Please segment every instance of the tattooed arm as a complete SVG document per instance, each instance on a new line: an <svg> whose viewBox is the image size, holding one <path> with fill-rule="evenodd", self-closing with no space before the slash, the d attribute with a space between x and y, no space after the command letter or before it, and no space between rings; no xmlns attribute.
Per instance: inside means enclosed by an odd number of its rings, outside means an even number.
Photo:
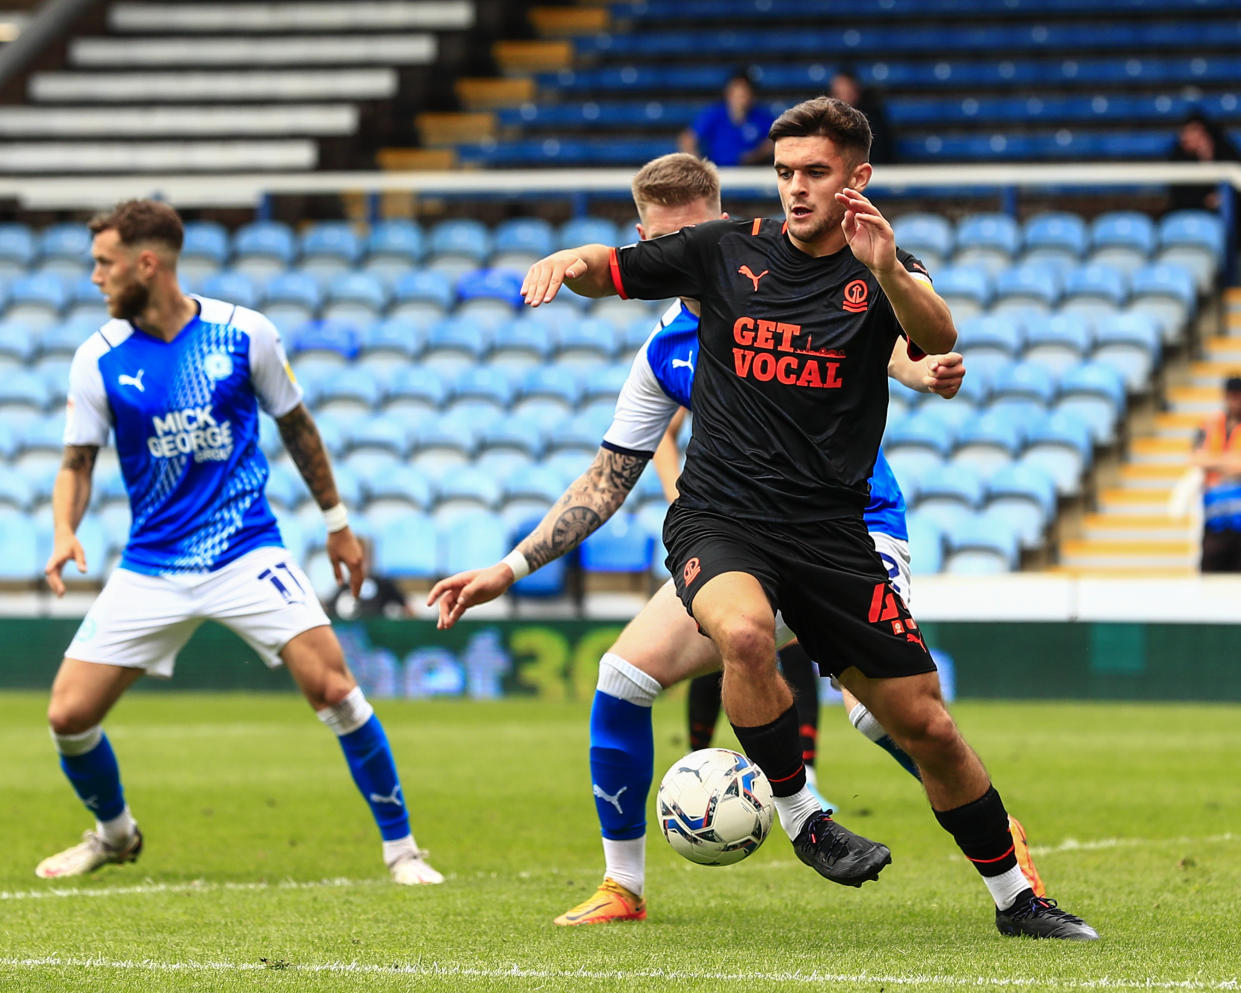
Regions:
<svg viewBox="0 0 1241 993"><path fill-rule="evenodd" d="M534 570L574 549L613 515L636 484L649 459L643 456L620 453L601 447L591 466L572 484L531 533L519 543L516 549ZM470 606L490 601L504 593L517 579L508 563L501 562L484 569L466 571L438 581L428 595L427 605L440 604L439 628L450 628Z"/></svg>
<svg viewBox="0 0 1241 993"><path fill-rule="evenodd" d="M66 445L61 467L55 479L52 497L53 525L54 529L53 548L45 569L48 585L58 597L66 591L61 573L71 558L81 573L85 573L87 566L84 550L76 537L76 529L85 513L91 492L91 479L99 446L87 445Z"/></svg>
<svg viewBox="0 0 1241 993"><path fill-rule="evenodd" d="M340 502L329 459L316 426L304 404L300 404L278 419L277 423L284 445L320 509L325 511L337 506ZM364 558L361 545L347 526L328 534L326 548L338 583L344 583L345 577L342 566L347 567L350 587L355 598L359 595L365 574Z"/></svg>

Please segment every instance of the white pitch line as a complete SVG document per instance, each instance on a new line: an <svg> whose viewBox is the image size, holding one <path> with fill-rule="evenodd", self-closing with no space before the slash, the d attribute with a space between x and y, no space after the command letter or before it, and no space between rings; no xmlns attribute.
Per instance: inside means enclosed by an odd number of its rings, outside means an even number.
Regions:
<svg viewBox="0 0 1241 993"><path fill-rule="evenodd" d="M1028 988L1046 987L1061 990L1241 990L1241 983L1234 979L1215 981L1149 978L1133 979L1102 977L1095 979L930 975L887 975L871 973L843 974L819 972L712 972L669 970L565 970L523 967L517 964L506 966L467 966L420 962L403 965L378 965L347 962L300 964L276 960L272 963L203 961L167 962L152 960L112 960L96 957L76 958L55 956L35 958L0 958L0 968L30 971L64 968L87 968L160 973L195 972L254 972L268 969L339 975L495 978L608 980L622 982L636 979L722 983L879 984L906 988L931 985L961 987Z"/></svg>
<svg viewBox="0 0 1241 993"><path fill-rule="evenodd" d="M56 898L102 897L172 893L225 891L226 892L360 887L387 884L387 880L372 879L362 880L335 878L316 881L285 880L273 883L265 882L211 882L197 880L181 883L161 883L149 881L139 884L113 887L73 888L51 886L47 888L21 891L0 891L0 902Z"/></svg>
<svg viewBox="0 0 1241 993"><path fill-rule="evenodd" d="M1138 838L1112 838L1089 841L1078 841L1074 839L1067 839L1055 845L1031 846L1031 852L1038 855L1077 851L1089 851L1125 847L1134 847L1154 845L1183 845L1233 842L1241 840L1241 835L1226 833L1198 838L1184 836L1164 839Z"/></svg>

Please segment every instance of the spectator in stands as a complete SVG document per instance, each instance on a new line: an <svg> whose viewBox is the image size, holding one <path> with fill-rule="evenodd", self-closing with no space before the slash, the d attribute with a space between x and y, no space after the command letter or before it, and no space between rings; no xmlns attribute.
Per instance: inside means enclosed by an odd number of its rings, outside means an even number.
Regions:
<svg viewBox="0 0 1241 993"><path fill-rule="evenodd" d="M363 554L364 579L356 596L348 583L341 583L325 606L331 617L347 621L375 617L398 618L413 616L402 589L390 578L376 574L373 568L373 546L369 539L359 538Z"/></svg>
<svg viewBox="0 0 1241 993"><path fill-rule="evenodd" d="M1203 523L1201 569L1204 573L1241 573L1241 374L1233 374L1224 381L1224 408L1207 419L1198 433L1192 463L1204 471L1203 490Z"/></svg>
<svg viewBox="0 0 1241 993"><path fill-rule="evenodd" d="M872 132L872 144L870 158L871 164L886 164L895 162L897 157L896 147L885 106L879 94L872 89L863 87L855 70L850 66L845 65L838 68L832 78L830 86L830 95L845 102L859 110L868 118Z"/></svg>
<svg viewBox="0 0 1241 993"><path fill-rule="evenodd" d="M1241 161L1241 153L1223 128L1202 112L1195 110L1186 117L1170 150L1169 159L1174 162L1226 162ZM1173 185L1170 196L1173 209L1202 209L1217 210L1221 204L1218 184Z"/></svg>
<svg viewBox="0 0 1241 993"><path fill-rule="evenodd" d="M708 159L720 167L769 163L773 145L767 136L775 117L766 107L757 103L757 86L751 70L740 68L733 72L724 87L722 99L704 109L689 128L682 132L679 143L681 150Z"/></svg>

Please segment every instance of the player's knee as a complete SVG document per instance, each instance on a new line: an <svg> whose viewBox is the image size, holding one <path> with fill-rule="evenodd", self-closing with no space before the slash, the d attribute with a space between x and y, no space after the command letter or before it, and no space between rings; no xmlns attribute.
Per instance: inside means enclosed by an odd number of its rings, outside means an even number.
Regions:
<svg viewBox="0 0 1241 993"><path fill-rule="evenodd" d="M902 721L897 736L911 753L922 756L937 755L947 755L955 749L960 739L960 734L952 718L942 706L929 706L920 708Z"/></svg>
<svg viewBox="0 0 1241 993"><path fill-rule="evenodd" d="M745 668L764 668L774 665L774 625L770 619L753 618L742 615L728 618L721 622L713 637L727 664L738 665Z"/></svg>
<svg viewBox="0 0 1241 993"><path fill-rule="evenodd" d="M63 698L53 697L48 709L48 721L50 729L54 736L64 736L77 735L89 730L98 724L96 715L78 702Z"/></svg>

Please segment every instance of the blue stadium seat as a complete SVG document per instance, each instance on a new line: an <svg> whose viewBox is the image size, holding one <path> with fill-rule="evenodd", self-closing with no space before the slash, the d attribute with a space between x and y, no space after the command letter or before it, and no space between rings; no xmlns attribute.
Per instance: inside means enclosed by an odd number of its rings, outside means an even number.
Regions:
<svg viewBox="0 0 1241 993"><path fill-rule="evenodd" d="M456 295L462 303L482 299L499 301L507 305L506 315L511 316L522 304L521 287L524 276L523 272L494 266L475 270L461 276L456 283Z"/></svg>
<svg viewBox="0 0 1241 993"><path fill-rule="evenodd" d="M287 462L282 461L270 465L269 476L265 489L266 496L274 507L282 508L290 514L299 506L311 498L304 482L294 467Z"/></svg>
<svg viewBox="0 0 1241 993"><path fill-rule="evenodd" d="M14 510L24 512L28 511L33 507L36 497L33 487L24 477L12 472L7 471L0 473L0 515Z"/></svg>
<svg viewBox="0 0 1241 993"><path fill-rule="evenodd" d="M1185 338L1188 324L1197 314L1197 287L1193 273L1182 264L1174 261L1158 261L1138 267L1132 274L1133 291L1129 308L1153 315L1159 322L1164 343L1177 344Z"/></svg>
<svg viewBox="0 0 1241 993"><path fill-rule="evenodd" d="M178 266L179 272L184 263L191 260L203 260L211 265L211 271L223 268L228 262L230 255L230 245L228 231L221 225L214 221L188 221L184 225L184 238Z"/></svg>
<svg viewBox="0 0 1241 993"><path fill-rule="evenodd" d="M44 559L40 560L36 529L26 514L8 510L0 510L0 581L31 581L41 574Z"/></svg>
<svg viewBox="0 0 1241 993"><path fill-rule="evenodd" d="M437 539L437 572L442 575L449 575L467 569L486 567L500 560L508 551L508 534L500 519L488 511L466 513L445 522L445 526L440 527Z"/></svg>
<svg viewBox="0 0 1241 993"><path fill-rule="evenodd" d="M292 328L316 318L323 303L324 295L318 279L309 272L302 270L290 270L277 273L266 282L262 292L261 309L278 327Z"/></svg>
<svg viewBox="0 0 1241 993"><path fill-rule="evenodd" d="M997 356L1006 361L1010 361L1020 354L1025 344L1027 331L1023 322L1010 316L986 314L957 321L958 337L957 347L966 357L967 379L970 374L970 364L983 354Z"/></svg>
<svg viewBox="0 0 1241 993"><path fill-rule="evenodd" d="M585 461L580 462L579 473L597 452L604 433L594 424L574 418L549 431L546 437L548 448L548 459L559 453L572 452Z"/></svg>
<svg viewBox="0 0 1241 993"><path fill-rule="evenodd" d="M1162 332L1159 323L1151 316L1140 311L1101 317L1096 325L1096 343L1091 358L1120 372L1130 393L1148 392L1152 387L1151 376L1161 357Z"/></svg>
<svg viewBox="0 0 1241 993"><path fill-rule="evenodd" d="M273 221L255 221L241 227L234 234L232 245L233 253L232 268L260 282L268 279L276 273L290 267L297 255L297 247L295 235L287 225Z"/></svg>
<svg viewBox="0 0 1241 993"><path fill-rule="evenodd" d="M544 438L560 430L572 415L575 409L563 401L547 396L537 395L518 400L509 411L509 420L523 427L528 428Z"/></svg>
<svg viewBox="0 0 1241 993"><path fill-rule="evenodd" d="M1043 545L1046 528L1056 516L1057 492L1055 481L1047 471L1031 463L1015 463L1003 467L991 475L986 484L985 512L1002 514L1012 525L1022 547L1033 549Z"/></svg>
<svg viewBox="0 0 1241 993"><path fill-rule="evenodd" d="M81 574L74 563L69 562L62 574L66 583L89 582L97 583L105 578L109 564L108 554L109 542L101 522L97 516L87 516L80 523L75 534L86 555L87 571ZM50 518L41 515L34 520L37 560L45 563L51 554L53 543L53 528ZM42 567L36 574L42 575Z"/></svg>
<svg viewBox="0 0 1241 993"><path fill-rule="evenodd" d="M1175 262L1182 265L1192 273L1199 292L1207 293L1214 287L1225 256L1226 236L1221 216L1202 210L1177 210L1164 216L1158 224L1158 261Z"/></svg>
<svg viewBox="0 0 1241 993"><path fill-rule="evenodd" d="M418 421L413 429L412 440L415 453L412 460L415 464L462 465L468 463L477 446L476 428L444 417L430 416ZM431 455L429 459L420 456Z"/></svg>
<svg viewBox="0 0 1241 993"><path fill-rule="evenodd" d="M985 478L1000 468L1009 464L1018 457L1024 444L1025 432L1022 426L1016 419L1006 416L1003 410L992 409L964 424L959 431L951 457L951 467L969 467ZM919 495L926 496L924 480L919 480Z"/></svg>
<svg viewBox="0 0 1241 993"><path fill-rule="evenodd" d="M482 322L452 316L439 320L430 327L425 351L422 360L424 367L437 369L452 377L466 368L481 363L489 351L492 337L489 327Z"/></svg>
<svg viewBox="0 0 1241 993"><path fill-rule="evenodd" d="M1070 412L1088 423L1097 444L1109 445L1116 439L1116 423L1125 409L1126 388L1123 376L1115 368L1093 361L1087 361L1066 371L1059 384L1059 395L1054 408L1059 412Z"/></svg>
<svg viewBox="0 0 1241 993"><path fill-rule="evenodd" d="M452 279L439 272L418 269L407 272L400 276L392 286L392 303L388 313L389 318L408 318L416 320L437 319L447 314L455 306L456 296Z"/></svg>
<svg viewBox="0 0 1241 993"><path fill-rule="evenodd" d="M556 362L561 365L570 364L593 366L607 362L614 353L614 346L617 336L614 327L608 322L594 317L584 317L578 321L561 327L555 337Z"/></svg>
<svg viewBox="0 0 1241 993"><path fill-rule="evenodd" d="M979 315L989 306L994 294L992 277L986 269L978 266L951 266L933 271L935 289L948 304L958 325L963 321Z"/></svg>
<svg viewBox="0 0 1241 993"><path fill-rule="evenodd" d="M496 333L489 361L514 369L532 369L548 360L551 356L554 343L554 331L531 315L522 313Z"/></svg>
<svg viewBox="0 0 1241 993"><path fill-rule="evenodd" d="M426 254L426 237L421 227L415 222L405 219L389 219L376 224L371 228L364 241L365 261L363 265L365 270L378 276L391 285L404 273L414 269Z"/></svg>
<svg viewBox="0 0 1241 993"><path fill-rule="evenodd" d="M1015 265L997 272L995 287L997 307L1006 303L1017 303L1036 306L1049 310L1057 304L1062 293L1060 277L1054 266L1036 262Z"/></svg>
<svg viewBox="0 0 1241 993"><path fill-rule="evenodd" d="M473 263L475 268L481 266L491 254L492 248L491 232L481 221L459 218L439 221L431 227L428 241L429 253L428 264L433 265L437 258L461 258Z"/></svg>
<svg viewBox="0 0 1241 993"><path fill-rule="evenodd" d="M479 454L501 450L522 454L521 463L526 464L540 457L544 449L544 431L538 424L524 420L516 416L494 418L483 424L478 431Z"/></svg>
<svg viewBox="0 0 1241 993"><path fill-rule="evenodd" d="M225 269L206 277L201 284L201 293L204 297L217 299L248 308L255 308L259 305L260 297L256 280L249 274L232 269Z"/></svg>
<svg viewBox="0 0 1241 993"><path fill-rule="evenodd" d="M37 235L36 252L41 268L47 268L50 262L60 261L68 264L62 268L47 270L63 272L67 275L78 275L89 269L92 263L91 254L92 236L86 225L70 222L50 225Z"/></svg>
<svg viewBox="0 0 1241 993"><path fill-rule="evenodd" d="M343 221L325 221L314 223L304 231L299 240L299 267L322 276L332 276L353 269L363 255L363 242L350 223Z"/></svg>
<svg viewBox="0 0 1241 993"><path fill-rule="evenodd" d="M1090 261L1109 264L1126 272L1132 272L1150 258L1155 250L1157 239L1154 222L1145 214L1134 211L1113 211L1101 215L1092 222L1090 230L1091 244Z"/></svg>
<svg viewBox="0 0 1241 993"><path fill-rule="evenodd" d="M0 324L0 359L8 360L10 365L14 367L23 366L30 362L39 351L41 336L28 327L6 321Z"/></svg>
<svg viewBox="0 0 1241 993"><path fill-rule="evenodd" d="M433 521L427 514L415 511L406 515L388 520L377 529L374 545L375 570L394 579L410 579L429 580L441 572L437 566L439 538Z"/></svg>
<svg viewBox="0 0 1241 993"><path fill-rule="evenodd" d="M654 536L631 514L622 511L615 514L581 544L580 555L582 567L585 572L622 573L648 573L653 565L656 544Z"/></svg>
<svg viewBox="0 0 1241 993"><path fill-rule="evenodd" d="M1032 333L1022 357L1024 361L1045 366L1056 379L1068 368L1084 360L1093 348L1094 338L1093 324L1089 318L1079 313L1054 313L1039 323Z"/></svg>
<svg viewBox="0 0 1241 993"><path fill-rule="evenodd" d="M82 274L75 277L66 277L67 305L60 323L74 323L88 321L97 328L109 318L101 292L93 283L90 275Z"/></svg>
<svg viewBox="0 0 1241 993"><path fill-rule="evenodd" d="M631 232L623 234L618 230L617 225L607 218L592 216L584 216L571 219L562 224L557 233L556 248L573 248L588 244L602 244L610 247L619 245L636 239L636 233Z"/></svg>
<svg viewBox="0 0 1241 993"><path fill-rule="evenodd" d="M398 458L404 458L409 452L411 447L410 432L404 424L394 419L378 417L364 417L356 420L347 428L345 443L350 452L361 450L373 450L382 451Z"/></svg>
<svg viewBox="0 0 1241 993"><path fill-rule="evenodd" d="M360 327L360 356L396 362L414 361L424 347L430 324L400 317L368 322Z"/></svg>
<svg viewBox="0 0 1241 993"><path fill-rule="evenodd" d="M1014 571L1019 565L1019 539L1004 516L984 512L981 516L963 518L945 535L948 548L944 569L947 574L968 575L990 575Z"/></svg>
<svg viewBox="0 0 1241 993"><path fill-rule="evenodd" d="M365 494L366 481L388 475L402 467L401 456L396 451L366 443L369 439L363 438L360 447L348 450L338 462L355 474Z"/></svg>
<svg viewBox="0 0 1241 993"><path fill-rule="evenodd" d="M516 390L511 380L503 372L489 365L480 365L464 369L453 378L451 385L451 392L453 400L465 399L486 402L492 406L496 415L501 414L512 402L516 394Z"/></svg>
<svg viewBox="0 0 1241 993"><path fill-rule="evenodd" d="M1061 304L1061 312L1084 314L1095 319L1113 312L1123 306L1129 295L1129 280L1125 272L1105 263L1092 262L1072 268L1066 273L1064 281L1064 297Z"/></svg>
<svg viewBox="0 0 1241 993"><path fill-rule="evenodd" d="M934 519L919 514L915 511L909 511L906 519L909 541L912 573L916 575L934 574L942 571L945 551L944 531Z"/></svg>
<svg viewBox="0 0 1241 993"><path fill-rule="evenodd" d="M377 320L382 316L389 303L389 292L381 279L373 274L353 270L341 272L331 277L327 289L327 298L323 310L324 319L346 321L361 325Z"/></svg>
<svg viewBox="0 0 1241 993"><path fill-rule="evenodd" d="M516 270L523 274L533 263L556 250L556 236L550 224L539 218L513 218L502 222L495 228L492 240L493 255L490 262L491 266Z"/></svg>
<svg viewBox="0 0 1241 993"><path fill-rule="evenodd" d="M969 466L944 463L929 468L918 477L918 495L915 507L920 515L927 516L947 527L948 523L955 520L961 511L973 511L981 505L985 493L981 475Z"/></svg>
<svg viewBox="0 0 1241 993"><path fill-rule="evenodd" d="M955 242L958 248L952 262L957 265L980 265L994 275L1011 264L1021 248L1021 236L1019 227L1013 219L1003 214L984 214L969 214L957 224Z"/></svg>
<svg viewBox="0 0 1241 993"><path fill-rule="evenodd" d="M69 295L63 281L52 273L19 276L9 284L7 295L8 302L4 315L5 321L26 324L36 329L44 328L55 322L67 307Z"/></svg>
<svg viewBox="0 0 1241 993"><path fill-rule="evenodd" d="M934 275L952 254L954 243L953 231L950 222L940 215L924 213L909 213L896 218L892 223L897 246L920 258Z"/></svg>
<svg viewBox="0 0 1241 993"><path fill-rule="evenodd" d="M508 521L538 522L561 496L565 488L561 473L544 465L531 463L514 471L502 484L502 513Z"/></svg>
<svg viewBox="0 0 1241 993"><path fill-rule="evenodd" d="M366 478L363 483L367 498L365 509L372 520L379 521L410 510L429 511L437 496L436 490L429 478L412 466L400 465L380 475Z"/></svg>
<svg viewBox="0 0 1241 993"><path fill-rule="evenodd" d="M0 378L0 409L7 411L14 408L39 414L47 408L48 394L47 388L41 377L35 373L27 370L17 370Z"/></svg>
<svg viewBox="0 0 1241 993"><path fill-rule="evenodd" d="M1049 211L1027 218L1022 228L1022 239L1025 247L1021 260L1074 264L1085 254L1089 243L1089 233L1085 222L1079 215L1062 211Z"/></svg>
<svg viewBox="0 0 1241 993"><path fill-rule="evenodd" d="M1034 362L1022 361L1001 368L992 380L991 402L994 404L1013 399L1033 401L1043 407L1049 405L1056 395L1056 380L1046 366Z"/></svg>
<svg viewBox="0 0 1241 993"><path fill-rule="evenodd" d="M329 359L338 365L353 361L360 352L360 336L355 324L329 319L308 321L298 326L288 335L290 352L298 357L298 365L304 369L307 358L311 356L320 359Z"/></svg>
<svg viewBox="0 0 1241 993"><path fill-rule="evenodd" d="M10 278L26 273L36 258L35 237L28 225L17 223L0 223L0 276Z"/></svg>
<svg viewBox="0 0 1241 993"><path fill-rule="evenodd" d="M58 416L35 418L22 431L18 439L21 452L43 451L58 456L63 455L65 418L58 415L67 398L68 375L66 371L59 376L47 373L44 374L45 383L54 378L61 381L55 388L48 384L47 395L50 399L50 407Z"/></svg>
<svg viewBox="0 0 1241 993"><path fill-rule="evenodd" d="M630 369L628 363L615 363L592 370L584 383L581 398L585 404L595 400L603 400L613 406L628 376Z"/></svg>
<svg viewBox="0 0 1241 993"><path fill-rule="evenodd" d="M405 366L396 370L386 383L387 393L383 406L384 416L395 416L409 419L435 413L443 407L449 396L448 380L442 374L415 366Z"/></svg>

